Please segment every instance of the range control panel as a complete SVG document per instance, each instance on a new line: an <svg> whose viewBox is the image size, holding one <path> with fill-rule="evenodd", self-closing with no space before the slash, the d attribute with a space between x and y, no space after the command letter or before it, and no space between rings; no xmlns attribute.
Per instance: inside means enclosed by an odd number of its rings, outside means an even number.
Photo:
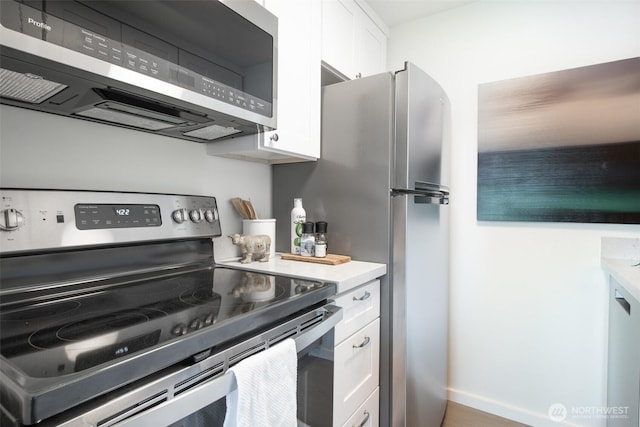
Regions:
<svg viewBox="0 0 640 427"><path fill-rule="evenodd" d="M96 246L176 239L214 237L221 236L221 230L215 197L170 194L51 190L17 189L0 189L0 253L7 254L16 252L50 250L90 246Z"/></svg>

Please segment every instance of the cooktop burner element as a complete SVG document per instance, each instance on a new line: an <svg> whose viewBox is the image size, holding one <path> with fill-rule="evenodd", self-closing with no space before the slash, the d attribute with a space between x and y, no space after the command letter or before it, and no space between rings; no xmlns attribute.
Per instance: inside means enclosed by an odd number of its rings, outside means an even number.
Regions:
<svg viewBox="0 0 640 427"><path fill-rule="evenodd" d="M71 342L76 342L84 340L88 340L95 336L100 336L112 332L116 332L130 326L150 320L150 317L142 310L135 312L121 312L81 321L68 323L57 329L42 329L35 332L29 336L29 342L34 349L43 350L61 345ZM153 315L163 314L159 312L148 312Z"/></svg>
<svg viewBox="0 0 640 427"><path fill-rule="evenodd" d="M26 309L18 309L7 313L3 312L0 312L0 322L4 322L7 323L11 321L22 322L26 322L44 318L54 318L68 315L68 313L80 307L81 303L78 301L65 301L60 303L36 304Z"/></svg>
<svg viewBox="0 0 640 427"><path fill-rule="evenodd" d="M53 377L81 371L181 337L218 323L231 322L234 318L267 309L272 305L297 296L301 289L290 279L218 267L190 273L178 278L158 279L74 296L28 309L21 307L13 312L10 307L0 312L0 354L31 377ZM49 314L63 312L65 316ZM54 292L52 298L58 297Z"/></svg>

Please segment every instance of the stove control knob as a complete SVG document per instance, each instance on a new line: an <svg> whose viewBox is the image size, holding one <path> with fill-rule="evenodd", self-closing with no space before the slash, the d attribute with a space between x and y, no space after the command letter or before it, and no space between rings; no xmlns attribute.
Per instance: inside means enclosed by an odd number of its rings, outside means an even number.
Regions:
<svg viewBox="0 0 640 427"><path fill-rule="evenodd" d="M204 326L204 322L201 320L196 318L196 319L193 320L190 325L190 328L195 330L196 329L200 329Z"/></svg>
<svg viewBox="0 0 640 427"><path fill-rule="evenodd" d="M179 336L187 334L188 330L185 324L177 324L172 330L173 335Z"/></svg>
<svg viewBox="0 0 640 427"><path fill-rule="evenodd" d="M205 322L204 320L205 325L210 325L214 323L215 321L215 317L213 313L209 313L205 318Z"/></svg>
<svg viewBox="0 0 640 427"><path fill-rule="evenodd" d="M176 223L180 224L183 223L188 220L188 213L187 209L180 209L173 211L172 218Z"/></svg>
<svg viewBox="0 0 640 427"><path fill-rule="evenodd" d="M204 211L204 216L206 221L210 223L211 223L215 222L218 218L217 211L214 209L208 209Z"/></svg>
<svg viewBox="0 0 640 427"><path fill-rule="evenodd" d="M9 208L1 212L2 214L0 217L0 230L5 231L13 231L24 225L24 217L22 213L13 208Z"/></svg>
<svg viewBox="0 0 640 427"><path fill-rule="evenodd" d="M189 212L189 216L192 222L197 223L199 223L203 221L204 217L202 210L198 209L194 209Z"/></svg>

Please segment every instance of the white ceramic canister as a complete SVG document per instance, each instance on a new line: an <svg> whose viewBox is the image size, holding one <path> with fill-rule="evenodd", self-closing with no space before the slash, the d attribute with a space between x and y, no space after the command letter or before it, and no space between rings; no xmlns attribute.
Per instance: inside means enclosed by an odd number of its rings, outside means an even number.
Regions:
<svg viewBox="0 0 640 427"><path fill-rule="evenodd" d="M276 241L275 242L276 234L276 219L243 219L243 235L267 235L271 238L270 253L270 257L274 257L275 253Z"/></svg>

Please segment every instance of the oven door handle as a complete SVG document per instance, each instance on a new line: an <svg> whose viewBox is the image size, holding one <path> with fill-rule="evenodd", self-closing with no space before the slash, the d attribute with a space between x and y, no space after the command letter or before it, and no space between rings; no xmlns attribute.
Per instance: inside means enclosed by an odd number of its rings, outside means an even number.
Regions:
<svg viewBox="0 0 640 427"><path fill-rule="evenodd" d="M343 317L343 311L341 307L329 303L321 308L329 313L329 314L323 321L315 325L314 327L294 338L296 346L296 350L298 354L305 350L316 341L327 333L337 325L337 323L341 321Z"/></svg>
<svg viewBox="0 0 640 427"><path fill-rule="evenodd" d="M104 425L112 425L120 427L133 427L166 425L180 420L219 400L235 390L237 386L234 375L230 373L225 374L203 384L149 409L114 423ZM343 314L342 308L330 304L320 308L328 312L328 316L320 322L311 327L306 331L293 338L296 346L296 350L298 354L306 349L316 341L334 328L338 322L342 320ZM128 415L121 414L120 419Z"/></svg>

